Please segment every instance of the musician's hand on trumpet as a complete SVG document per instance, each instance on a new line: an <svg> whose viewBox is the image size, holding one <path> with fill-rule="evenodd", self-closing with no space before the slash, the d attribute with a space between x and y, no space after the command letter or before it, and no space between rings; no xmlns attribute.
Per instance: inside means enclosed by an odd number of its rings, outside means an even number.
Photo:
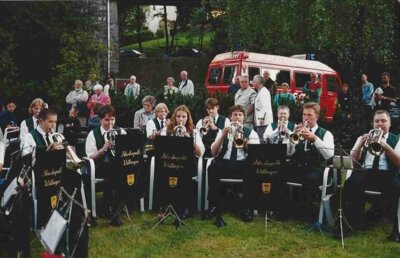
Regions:
<svg viewBox="0 0 400 258"><path fill-rule="evenodd" d="M101 154L105 154L110 148L111 150L112 144L112 142L107 140L107 142L106 140L103 146L99 151Z"/></svg>

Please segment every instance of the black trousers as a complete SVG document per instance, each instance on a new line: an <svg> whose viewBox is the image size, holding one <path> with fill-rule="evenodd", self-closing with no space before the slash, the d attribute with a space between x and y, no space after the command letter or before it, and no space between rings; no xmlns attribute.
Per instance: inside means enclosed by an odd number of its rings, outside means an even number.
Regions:
<svg viewBox="0 0 400 258"><path fill-rule="evenodd" d="M383 193L380 197L379 208L381 208L388 213L391 219L395 219L397 208L397 204L400 192L400 179L387 171L376 171L369 170L365 171L354 171L350 178L346 181L344 185L342 198L343 202L343 210L346 217L351 226L352 226L356 229L361 229L366 228L365 205L367 195L363 191L377 191Z"/></svg>
<svg viewBox="0 0 400 258"><path fill-rule="evenodd" d="M215 159L210 165L208 173L208 182L209 186L208 193L208 200L211 205L217 205L221 202L223 189L223 185L220 181L221 178L238 179L243 179L243 195L246 208L252 208L253 193L252 188L254 184L254 173L252 173L250 164L246 161L233 161L222 159Z"/></svg>

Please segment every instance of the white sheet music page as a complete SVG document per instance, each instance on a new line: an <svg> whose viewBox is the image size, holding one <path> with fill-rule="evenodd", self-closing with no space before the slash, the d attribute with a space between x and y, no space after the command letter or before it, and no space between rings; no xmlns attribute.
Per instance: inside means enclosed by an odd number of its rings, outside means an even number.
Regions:
<svg viewBox="0 0 400 258"><path fill-rule="evenodd" d="M3 197L1 201L1 206L4 207L10 199L13 194L14 196L17 192L16 189L18 185L17 182L17 178L14 178L14 179L7 188L4 193Z"/></svg>
<svg viewBox="0 0 400 258"><path fill-rule="evenodd" d="M67 225L67 221L60 215L58 211L54 210L45 228L40 234L42 242L50 253L53 255L58 245L60 240L62 237Z"/></svg>

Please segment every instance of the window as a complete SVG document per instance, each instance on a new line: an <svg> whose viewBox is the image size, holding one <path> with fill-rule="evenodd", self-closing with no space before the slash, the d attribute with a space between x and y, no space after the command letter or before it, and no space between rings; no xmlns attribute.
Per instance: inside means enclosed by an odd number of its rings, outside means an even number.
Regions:
<svg viewBox="0 0 400 258"><path fill-rule="evenodd" d="M228 85L232 83L233 81L233 77L235 76L236 72L235 66L226 66L224 69L223 79L223 83L224 85L228 84Z"/></svg>
<svg viewBox="0 0 400 258"><path fill-rule="evenodd" d="M211 68L210 71L208 79L208 84L211 85L217 85L219 84L222 73L222 67L214 67L216 68Z"/></svg>
<svg viewBox="0 0 400 258"><path fill-rule="evenodd" d="M268 71L270 75L270 78L279 86L283 83L288 83L290 86L290 71L285 70L271 69L264 69L263 72L264 74L264 71Z"/></svg>
<svg viewBox="0 0 400 258"><path fill-rule="evenodd" d="M327 88L329 92L333 92L337 93L339 89L339 82L337 78L333 75L328 75L326 76Z"/></svg>
<svg viewBox="0 0 400 258"><path fill-rule="evenodd" d="M260 68L256 67L249 67L248 73L249 79L249 81L252 81L254 76L256 75L260 75Z"/></svg>
<svg viewBox="0 0 400 258"><path fill-rule="evenodd" d="M303 88L305 86L306 82L309 82L310 80L310 73L307 73L295 72L295 84L297 88Z"/></svg>

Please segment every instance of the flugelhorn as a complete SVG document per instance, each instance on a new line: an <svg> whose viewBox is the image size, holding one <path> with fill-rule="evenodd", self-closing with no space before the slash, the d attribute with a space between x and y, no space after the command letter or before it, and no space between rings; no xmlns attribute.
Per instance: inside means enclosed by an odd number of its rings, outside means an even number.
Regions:
<svg viewBox="0 0 400 258"><path fill-rule="evenodd" d="M308 122L306 120L303 124L303 127L299 130L298 130L293 133L289 135L289 139L291 143L296 145L301 141L299 140L303 140L301 133L306 130L309 130Z"/></svg>
<svg viewBox="0 0 400 258"><path fill-rule="evenodd" d="M279 132L279 136L282 138L286 138L287 136L287 121L286 121L282 118L280 121Z"/></svg>
<svg viewBox="0 0 400 258"><path fill-rule="evenodd" d="M119 129L111 129L104 134L104 140L110 142L110 151L111 155L115 157L116 156L115 147L116 143L116 139L117 135L120 135L122 131L122 128L117 128Z"/></svg>
<svg viewBox="0 0 400 258"><path fill-rule="evenodd" d="M187 131L185 126L184 126L182 122L180 122L179 125L175 126L173 130L174 136L180 137L184 137Z"/></svg>
<svg viewBox="0 0 400 258"><path fill-rule="evenodd" d="M52 133L49 138L50 144L50 146L60 145L63 148L65 148L70 157L71 161L67 161L66 167L71 170L80 168L83 165L84 161L80 159L74 151L61 133Z"/></svg>
<svg viewBox="0 0 400 258"><path fill-rule="evenodd" d="M374 129L370 130L368 134L368 138L364 144L364 147L367 148L368 152L372 155L376 156L380 156L382 154L383 150L383 148L380 142L383 136L383 131L380 127L379 129Z"/></svg>
<svg viewBox="0 0 400 258"><path fill-rule="evenodd" d="M246 141L244 138L243 130L243 126L237 122L232 122L230 126L230 129L228 135L228 139L232 141L233 141L234 146L238 149L243 149L246 142Z"/></svg>
<svg viewBox="0 0 400 258"><path fill-rule="evenodd" d="M212 117L211 115L208 116L209 120L204 124L203 122L203 126L199 129L199 131L201 134L202 135L208 134L207 133L211 125Z"/></svg>

